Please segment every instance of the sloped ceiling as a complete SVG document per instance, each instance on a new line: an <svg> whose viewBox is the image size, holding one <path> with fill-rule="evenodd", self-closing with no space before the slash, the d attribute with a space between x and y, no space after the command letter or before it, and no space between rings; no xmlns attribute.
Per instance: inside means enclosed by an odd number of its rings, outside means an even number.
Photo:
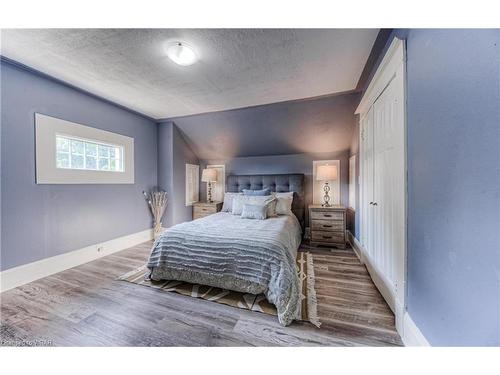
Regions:
<svg viewBox="0 0 500 375"><path fill-rule="evenodd" d="M355 128L355 120L354 111L361 98L358 93L344 95L332 96L314 99L286 102L254 107L176 118L172 120L179 129L192 149L200 159L226 159L234 157L293 154L298 153L320 153L345 151L349 149L352 135Z"/></svg>
<svg viewBox="0 0 500 375"><path fill-rule="evenodd" d="M349 91L355 88L378 33L378 29L222 29L16 29L2 30L1 43L2 55L122 105L154 118L164 118L246 107ZM178 39L193 46L201 60L187 68L176 65L167 58L164 49L166 44Z"/></svg>

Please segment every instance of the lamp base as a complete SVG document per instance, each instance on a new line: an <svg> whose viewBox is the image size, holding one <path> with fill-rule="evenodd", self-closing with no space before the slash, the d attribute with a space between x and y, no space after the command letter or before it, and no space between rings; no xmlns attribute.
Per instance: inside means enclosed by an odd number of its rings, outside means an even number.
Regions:
<svg viewBox="0 0 500 375"><path fill-rule="evenodd" d="M212 196L212 189L211 182L208 182L208 187L207 202L209 203L213 203Z"/></svg>
<svg viewBox="0 0 500 375"><path fill-rule="evenodd" d="M330 188L328 182L325 182L324 188L324 195L323 200L322 207L331 207L329 194Z"/></svg>

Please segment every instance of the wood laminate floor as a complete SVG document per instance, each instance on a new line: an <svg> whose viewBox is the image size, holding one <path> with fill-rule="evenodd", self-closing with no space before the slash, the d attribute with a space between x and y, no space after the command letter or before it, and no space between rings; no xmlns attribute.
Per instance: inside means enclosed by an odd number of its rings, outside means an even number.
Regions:
<svg viewBox="0 0 500 375"><path fill-rule="evenodd" d="M365 267L359 262L352 249L340 250L313 248L303 245L302 249L313 253L319 314L322 324L320 330L307 322L295 322L289 327L281 327L275 316L240 309L208 301L116 280L122 274L144 264L149 254L151 243L145 243L5 292L1 294L1 341L2 346L25 345L81 346L390 346L403 345L394 327L394 316L371 280Z"/></svg>

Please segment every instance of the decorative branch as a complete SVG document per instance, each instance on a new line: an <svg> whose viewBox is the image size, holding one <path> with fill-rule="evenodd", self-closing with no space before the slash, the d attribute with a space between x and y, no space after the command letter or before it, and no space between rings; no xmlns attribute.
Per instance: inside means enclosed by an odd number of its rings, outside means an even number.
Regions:
<svg viewBox="0 0 500 375"><path fill-rule="evenodd" d="M167 192L154 189L149 194L144 191L142 192L149 206L153 216L154 222L154 236L155 240L161 235L162 229L162 225L161 220L163 216L166 209L167 203Z"/></svg>

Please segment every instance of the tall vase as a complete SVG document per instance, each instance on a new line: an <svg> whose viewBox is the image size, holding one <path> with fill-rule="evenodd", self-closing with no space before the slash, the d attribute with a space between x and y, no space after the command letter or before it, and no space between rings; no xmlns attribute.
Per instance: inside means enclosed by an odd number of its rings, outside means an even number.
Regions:
<svg viewBox="0 0 500 375"><path fill-rule="evenodd" d="M154 221L154 240L158 239L161 235L163 232L162 225L161 221Z"/></svg>

